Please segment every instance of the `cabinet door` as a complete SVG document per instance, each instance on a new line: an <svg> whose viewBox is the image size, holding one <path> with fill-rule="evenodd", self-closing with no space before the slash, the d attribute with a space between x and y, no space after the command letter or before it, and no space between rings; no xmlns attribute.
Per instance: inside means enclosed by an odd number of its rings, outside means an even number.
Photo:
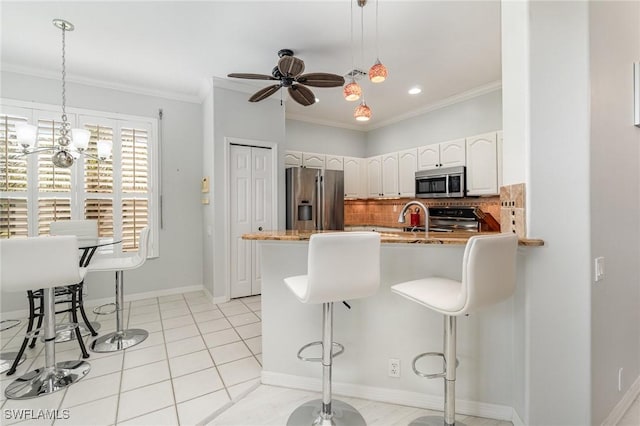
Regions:
<svg viewBox="0 0 640 426"><path fill-rule="evenodd" d="M466 149L465 138L439 144L440 146L440 166L442 167L465 166L466 162Z"/></svg>
<svg viewBox="0 0 640 426"><path fill-rule="evenodd" d="M325 154L319 154L302 152L302 166L310 168L325 168Z"/></svg>
<svg viewBox="0 0 640 426"><path fill-rule="evenodd" d="M382 196L382 175L381 158L382 157L378 156L367 158L366 164L367 170L367 196L369 197L376 198Z"/></svg>
<svg viewBox="0 0 640 426"><path fill-rule="evenodd" d="M398 152L386 154L382 155L382 192L384 196L399 196L398 183Z"/></svg>
<svg viewBox="0 0 640 426"><path fill-rule="evenodd" d="M418 148L418 170L426 170L438 168L440 163L440 157L439 144L433 144L431 145L423 146Z"/></svg>
<svg viewBox="0 0 640 426"><path fill-rule="evenodd" d="M355 198L363 196L363 192L362 187L363 187L362 172L364 168L364 159L351 157L344 157L344 185L345 197L350 198Z"/></svg>
<svg viewBox="0 0 640 426"><path fill-rule="evenodd" d="M302 152L296 151L285 151L284 157L285 163L285 167L292 166L302 166Z"/></svg>
<svg viewBox="0 0 640 426"><path fill-rule="evenodd" d="M398 192L401 197L415 197L415 173L417 169L417 149L415 148L398 152Z"/></svg>
<svg viewBox="0 0 640 426"><path fill-rule="evenodd" d="M325 160L325 168L328 170L344 170L343 159L343 157L341 156L330 155L326 155Z"/></svg>
<svg viewBox="0 0 640 426"><path fill-rule="evenodd" d="M467 195L497 195L499 190L498 185L498 172L497 168L498 164L497 141L496 132L485 134L467 138L466 142L467 152Z"/></svg>

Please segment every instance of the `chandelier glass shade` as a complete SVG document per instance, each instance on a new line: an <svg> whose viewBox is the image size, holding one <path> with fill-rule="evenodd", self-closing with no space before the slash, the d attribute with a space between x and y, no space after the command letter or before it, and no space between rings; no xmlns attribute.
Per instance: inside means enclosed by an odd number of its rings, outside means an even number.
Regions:
<svg viewBox="0 0 640 426"><path fill-rule="evenodd" d="M357 121L368 121L371 117L371 110L366 104L363 100L356 108L354 112L354 116Z"/></svg>
<svg viewBox="0 0 640 426"><path fill-rule="evenodd" d="M345 85L343 89L343 93L345 100L350 101L356 101L361 98L362 90L359 84L353 79L349 83Z"/></svg>
<svg viewBox="0 0 640 426"><path fill-rule="evenodd" d="M52 147L37 148L37 126L24 123L16 125L16 140L22 148L22 155L31 154L48 151L54 151L50 159L56 167L67 168L71 167L77 158L84 154L99 161L103 161L109 158L111 154L111 141L98 141L98 157L86 152L92 134L88 129L71 128L66 113L66 66L65 62L66 44L65 37L66 31L74 31L74 25L63 19L53 19L54 26L62 30L62 101L61 106L62 112L59 130L59 136L56 140L57 144Z"/></svg>
<svg viewBox="0 0 640 426"><path fill-rule="evenodd" d="M370 68L368 73L370 81L374 83L380 83L386 80L388 73L387 68L381 63L379 59L377 59L375 64Z"/></svg>

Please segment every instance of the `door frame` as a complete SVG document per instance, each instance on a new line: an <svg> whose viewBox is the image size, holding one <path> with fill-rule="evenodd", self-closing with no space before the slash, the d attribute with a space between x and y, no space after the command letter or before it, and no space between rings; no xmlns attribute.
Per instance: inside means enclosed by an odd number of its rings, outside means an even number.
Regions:
<svg viewBox="0 0 640 426"><path fill-rule="evenodd" d="M224 274L225 278L225 293L226 301L230 301L231 255L231 238L230 231L231 226L230 183L230 154L232 144L253 147L270 148L272 152L272 222L277 229L278 218L278 143L269 141L255 140L232 137L224 137L224 152L224 196L226 207L224 211L225 218L224 245L226 249Z"/></svg>

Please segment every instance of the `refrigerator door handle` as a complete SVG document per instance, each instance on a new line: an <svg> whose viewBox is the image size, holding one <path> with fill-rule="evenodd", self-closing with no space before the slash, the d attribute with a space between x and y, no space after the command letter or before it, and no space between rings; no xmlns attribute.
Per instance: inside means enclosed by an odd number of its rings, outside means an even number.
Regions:
<svg viewBox="0 0 640 426"><path fill-rule="evenodd" d="M323 230L324 228L323 214L324 210L324 197L322 181L322 175L317 175L316 180L316 195L317 193L316 200L316 219L315 228L318 230Z"/></svg>

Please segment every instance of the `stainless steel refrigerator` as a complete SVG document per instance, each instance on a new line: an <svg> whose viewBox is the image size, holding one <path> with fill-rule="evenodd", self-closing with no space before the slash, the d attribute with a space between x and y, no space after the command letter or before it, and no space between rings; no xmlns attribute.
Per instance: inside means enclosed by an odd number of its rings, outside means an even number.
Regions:
<svg viewBox="0 0 640 426"><path fill-rule="evenodd" d="M344 230L344 175L342 171L295 167L286 169L286 229L297 230Z"/></svg>

